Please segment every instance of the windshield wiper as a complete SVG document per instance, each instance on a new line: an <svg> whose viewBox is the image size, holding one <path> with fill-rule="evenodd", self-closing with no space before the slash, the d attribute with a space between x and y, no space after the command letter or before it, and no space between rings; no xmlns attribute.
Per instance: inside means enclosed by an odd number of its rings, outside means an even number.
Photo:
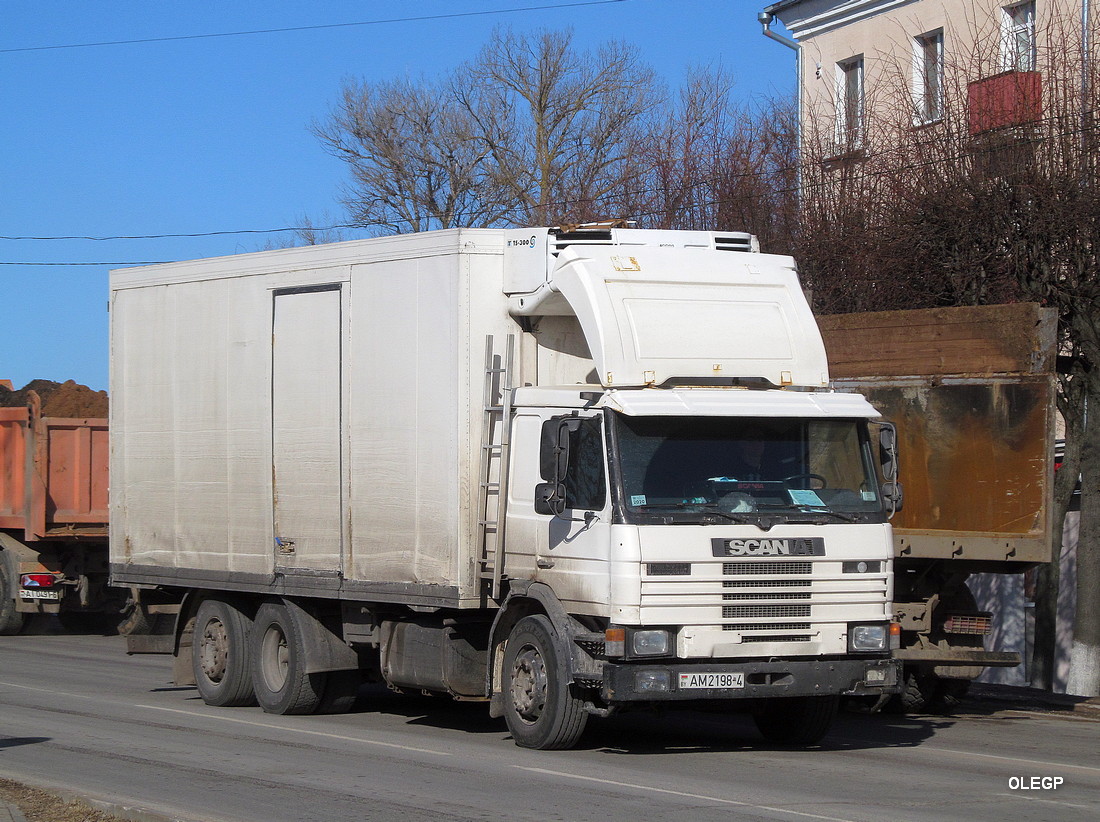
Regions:
<svg viewBox="0 0 1100 822"><path fill-rule="evenodd" d="M832 517L842 521L852 523L860 521L863 515L856 513L848 513L829 510L813 510L806 512L817 516Z"/></svg>
<svg viewBox="0 0 1100 822"><path fill-rule="evenodd" d="M755 516L751 513L736 513L717 510L713 510L709 509L701 513L707 516L716 516L721 517L729 521L741 524L754 523L758 522L760 516Z"/></svg>
<svg viewBox="0 0 1100 822"><path fill-rule="evenodd" d="M637 509L660 509L665 508L674 509L697 514L701 517L709 517L716 516L739 524L756 523L758 518L751 513L735 513L718 510L712 508L718 503L710 502L669 502L665 503L654 503L632 506Z"/></svg>
<svg viewBox="0 0 1100 822"><path fill-rule="evenodd" d="M861 521L864 514L839 512L830 509L818 508L792 507L788 505L776 504L758 503L756 507L760 510L766 510L783 515L790 521L799 520L813 522L819 522L830 519L853 523Z"/></svg>

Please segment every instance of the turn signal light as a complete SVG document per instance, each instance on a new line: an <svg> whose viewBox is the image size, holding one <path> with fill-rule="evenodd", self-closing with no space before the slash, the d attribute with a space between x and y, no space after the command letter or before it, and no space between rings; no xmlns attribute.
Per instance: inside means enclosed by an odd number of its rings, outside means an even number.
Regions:
<svg viewBox="0 0 1100 822"><path fill-rule="evenodd" d="M890 650L898 650L901 646L901 634L902 632L900 623L892 622L889 626L889 646Z"/></svg>
<svg viewBox="0 0 1100 822"><path fill-rule="evenodd" d="M626 632L624 628L608 628L605 632L605 654L609 657L620 657L625 654L626 638Z"/></svg>

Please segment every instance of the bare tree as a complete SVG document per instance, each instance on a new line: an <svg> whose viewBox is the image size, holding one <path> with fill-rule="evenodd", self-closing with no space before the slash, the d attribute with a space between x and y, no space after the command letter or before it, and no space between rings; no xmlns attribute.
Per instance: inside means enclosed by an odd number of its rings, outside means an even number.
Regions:
<svg viewBox="0 0 1100 822"><path fill-rule="evenodd" d="M347 163L352 178L341 197L353 223L394 233L464 226L490 225L514 210L509 191L501 185L476 129L477 123L450 93L451 81L433 82L402 79L372 85L347 80L340 101L326 121L313 125L313 131L329 153Z"/></svg>
<svg viewBox="0 0 1100 822"><path fill-rule="evenodd" d="M296 221L296 225L293 229L280 233L275 239L268 239L258 250L272 250L296 247L326 244L340 242L353 239L343 230L349 226L334 225L339 221L326 213L322 218L324 222L322 226L317 226L312 218L307 215L300 216Z"/></svg>
<svg viewBox="0 0 1100 822"><path fill-rule="evenodd" d="M648 128L647 118L664 98L655 74L623 43L609 43L593 53L576 49L571 31L544 31L523 35L497 28L477 58L438 81L402 79L379 83L345 82L341 99L327 119L312 128L328 152L347 163L351 176L342 198L353 223L392 233L462 226L554 224L621 215L631 200L626 195L640 172L635 152Z"/></svg>
<svg viewBox="0 0 1100 822"><path fill-rule="evenodd" d="M740 103L733 98L734 79L722 68L704 67L690 72L670 113L657 124L639 154L647 175L641 189L646 198L639 205L643 224L669 228L748 231L757 235L763 246L776 253L787 253L790 247L796 199L797 151L796 111L792 100L766 99L757 103Z"/></svg>
<svg viewBox="0 0 1100 822"><path fill-rule="evenodd" d="M542 225L621 215L624 194L636 181L638 172L634 157L649 128L648 116L662 103L664 94L653 70L638 59L634 50L621 42L609 42L593 53L575 49L571 30L518 34L507 28L497 28L478 57L454 75L452 93L475 122L479 145L492 159L497 181L508 188L516 210L509 217L514 224Z"/></svg>

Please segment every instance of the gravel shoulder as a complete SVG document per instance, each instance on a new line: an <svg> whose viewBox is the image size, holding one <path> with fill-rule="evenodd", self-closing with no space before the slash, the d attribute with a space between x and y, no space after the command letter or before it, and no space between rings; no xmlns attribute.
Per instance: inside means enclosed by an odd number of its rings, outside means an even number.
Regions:
<svg viewBox="0 0 1100 822"><path fill-rule="evenodd" d="M33 822L123 822L123 817L115 816L95 808L77 799L67 800L55 793L31 787L6 779L0 779L0 822Z"/></svg>

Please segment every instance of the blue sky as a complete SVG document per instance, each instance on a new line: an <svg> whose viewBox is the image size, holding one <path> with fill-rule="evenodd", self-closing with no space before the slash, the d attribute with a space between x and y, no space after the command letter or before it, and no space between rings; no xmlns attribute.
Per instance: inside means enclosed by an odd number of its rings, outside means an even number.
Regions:
<svg viewBox="0 0 1100 822"><path fill-rule="evenodd" d="M721 64L733 73L741 97L790 91L794 85L794 52L762 36L755 16L771 0L624 0L596 5L508 12L513 9L557 5L563 0L464 0L287 2L280 0L190 3L66 0L0 0L0 93L4 108L0 158L0 237L122 236L224 232L291 227L307 216L316 226L344 221L337 195L345 174L341 163L325 154L307 128L331 109L344 78L384 79L399 75L434 76L475 55L496 24L522 29L574 27L577 45L587 48L615 38L627 41L675 88L688 65ZM97 389L108 389L107 271L120 265L70 265L190 259L256 251L282 235L241 233L199 237L122 240L0 239L0 375L18 388L33 379L74 380ZM53 47L470 13L495 12L476 16L230 36L60 48Z"/></svg>

